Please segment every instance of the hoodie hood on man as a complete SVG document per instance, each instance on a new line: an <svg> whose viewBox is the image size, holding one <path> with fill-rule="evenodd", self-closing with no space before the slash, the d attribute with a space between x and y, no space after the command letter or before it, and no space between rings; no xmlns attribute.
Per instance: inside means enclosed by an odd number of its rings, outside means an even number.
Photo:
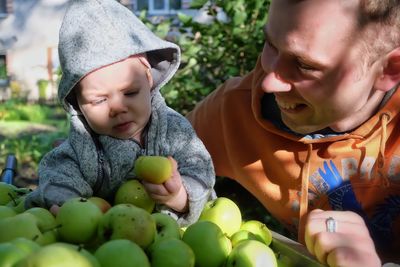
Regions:
<svg viewBox="0 0 400 267"><path fill-rule="evenodd" d="M154 82L152 94L154 95L163 85L169 81L179 67L180 59L180 50L178 46L172 43L162 40L154 34L128 9L115 0L71 0L60 30L59 39L59 54L62 71L62 75L58 91L59 100L67 111L71 111L71 102L68 97L74 87L84 76L93 71L100 68L125 59L132 55L145 54L150 64Z"/></svg>

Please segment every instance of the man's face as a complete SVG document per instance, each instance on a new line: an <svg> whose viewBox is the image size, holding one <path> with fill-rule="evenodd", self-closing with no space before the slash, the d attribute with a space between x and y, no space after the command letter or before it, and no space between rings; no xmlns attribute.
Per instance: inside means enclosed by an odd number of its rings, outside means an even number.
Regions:
<svg viewBox="0 0 400 267"><path fill-rule="evenodd" d="M129 58L125 60L99 69L85 76L80 82L77 94L78 103L80 108L90 127L97 133L103 135L108 135L116 138L123 139L133 138L140 141L140 136L150 117L151 111L151 94L152 80L150 75L145 66L136 58Z"/></svg>
<svg viewBox="0 0 400 267"><path fill-rule="evenodd" d="M274 94L276 102L280 109L283 122L293 131L304 134L314 132L329 127L338 132L350 130L356 127L369 118L382 99L384 93L373 89L375 81L379 75L382 67L376 62L366 68L365 50L361 48L365 44L357 33L357 1L332 0L328 1L308 0L304 1L282 0L276 0L271 3L268 22L265 28L266 42L263 50L261 63L266 75L262 83L262 87L265 92Z"/></svg>

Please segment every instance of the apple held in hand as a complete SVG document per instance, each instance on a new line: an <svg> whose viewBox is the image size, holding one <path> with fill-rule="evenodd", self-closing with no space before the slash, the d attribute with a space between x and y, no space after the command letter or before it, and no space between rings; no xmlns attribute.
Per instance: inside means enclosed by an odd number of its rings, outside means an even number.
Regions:
<svg viewBox="0 0 400 267"><path fill-rule="evenodd" d="M142 184L137 180L128 180L121 185L116 192L114 201L114 205L121 204L132 204L145 210L150 213L152 212L155 206L155 202L149 195Z"/></svg>
<svg viewBox="0 0 400 267"><path fill-rule="evenodd" d="M133 241L141 247L146 248L154 241L156 233L156 224L155 220L150 213L143 209L130 204L119 204L114 206L105 213L101 219L99 225L98 237L101 242L104 242L108 240L119 239L127 239Z"/></svg>
<svg viewBox="0 0 400 267"><path fill-rule="evenodd" d="M93 203L84 198L73 198L68 200L60 207L58 212L56 216L56 220L58 227L59 225L58 231L60 239L67 242L72 243L79 244L91 242L97 235L97 230L100 219L103 215L100 209Z"/></svg>
<svg viewBox="0 0 400 267"><path fill-rule="evenodd" d="M134 166L135 173L137 177L151 183L157 184L161 184L171 177L172 173L172 164L170 160L166 157L160 156L141 156L136 159Z"/></svg>
<svg viewBox="0 0 400 267"><path fill-rule="evenodd" d="M240 229L242 221L241 213L239 207L231 199L224 197L220 197L213 200L208 201L204 207L199 217L199 221L210 221L218 225L225 234L229 237Z"/></svg>
<svg viewBox="0 0 400 267"><path fill-rule="evenodd" d="M258 240L264 243L268 246L269 246L272 241L272 234L271 232L265 224L259 221L255 220L248 220L250 221L243 222L240 228L242 230L246 230L254 234Z"/></svg>
<svg viewBox="0 0 400 267"><path fill-rule="evenodd" d="M146 267L150 267L150 262L142 248L135 243L129 240L125 239L118 239L116 240L111 240L103 244L95 251L94 255L102 267L131 267L135 266Z"/></svg>
<svg viewBox="0 0 400 267"><path fill-rule="evenodd" d="M150 255L152 267L195 267L195 255L193 251L190 246L180 239L172 238L166 238L154 244L151 251Z"/></svg>
<svg viewBox="0 0 400 267"><path fill-rule="evenodd" d="M229 239L215 223L208 221L197 221L191 225L187 228L183 235L182 240L191 247L195 255L196 263L196 267L216 267L223 266L223 264L226 260L232 249L231 243Z"/></svg>
<svg viewBox="0 0 400 267"><path fill-rule="evenodd" d="M239 243L232 250L230 254L226 263L226 267L277 267L277 263L275 255L271 248L261 242L254 240L247 240Z"/></svg>

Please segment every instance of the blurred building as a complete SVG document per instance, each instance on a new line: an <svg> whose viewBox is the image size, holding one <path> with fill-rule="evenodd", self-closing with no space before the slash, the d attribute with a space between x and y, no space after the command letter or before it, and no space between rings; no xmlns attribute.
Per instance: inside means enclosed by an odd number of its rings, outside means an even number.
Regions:
<svg viewBox="0 0 400 267"><path fill-rule="evenodd" d="M58 32L69 0L0 0L0 101L7 99L12 95L25 98L34 101L41 99L54 99L56 95L56 72L59 65L57 49L58 43ZM175 16L179 11L193 16L195 11L189 9L191 0L118 0L125 6L136 12L147 8L149 16Z"/></svg>

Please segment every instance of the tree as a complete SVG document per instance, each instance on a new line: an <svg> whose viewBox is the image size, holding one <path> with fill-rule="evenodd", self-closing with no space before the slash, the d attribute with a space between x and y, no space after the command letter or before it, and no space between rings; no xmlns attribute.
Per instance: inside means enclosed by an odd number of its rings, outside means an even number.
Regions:
<svg viewBox="0 0 400 267"><path fill-rule="evenodd" d="M179 29L180 33L174 41L182 48L182 62L180 68L174 78L161 90L169 106L184 114L191 110L195 104L215 89L228 78L245 74L253 68L264 43L263 28L266 22L270 0L242 0L232 1L214 0L210 1L204 0L194 0L191 7L197 9L202 8L206 10L213 23L207 24L198 23L190 17L183 14L179 14L180 25ZM172 26L172 19L164 21L156 26L145 19L144 12L141 17L151 29L164 39ZM221 21L217 15L222 11L227 15L227 21Z"/></svg>

